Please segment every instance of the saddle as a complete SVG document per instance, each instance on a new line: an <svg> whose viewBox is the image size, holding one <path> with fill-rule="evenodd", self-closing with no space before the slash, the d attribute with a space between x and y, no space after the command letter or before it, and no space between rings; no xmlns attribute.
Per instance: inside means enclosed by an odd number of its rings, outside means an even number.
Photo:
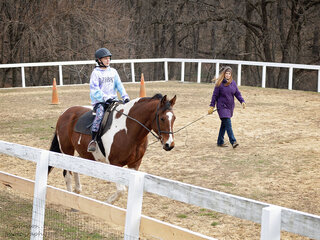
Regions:
<svg viewBox="0 0 320 240"><path fill-rule="evenodd" d="M74 129L74 131L80 133L90 135L92 134L91 129L92 124L95 117L95 112L92 110L87 112L80 116L80 117L76 123ZM110 129L112 122L114 109L119 105L118 102L112 102L107 108L104 115L103 119L99 128L99 132L98 133L97 138L101 137L102 135Z"/></svg>

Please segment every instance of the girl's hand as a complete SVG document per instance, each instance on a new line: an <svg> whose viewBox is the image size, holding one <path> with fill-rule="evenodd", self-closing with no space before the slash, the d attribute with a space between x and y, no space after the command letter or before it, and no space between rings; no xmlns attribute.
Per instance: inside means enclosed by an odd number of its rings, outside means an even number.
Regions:
<svg viewBox="0 0 320 240"><path fill-rule="evenodd" d="M246 103L244 101L242 104L243 109L247 108L246 107Z"/></svg>

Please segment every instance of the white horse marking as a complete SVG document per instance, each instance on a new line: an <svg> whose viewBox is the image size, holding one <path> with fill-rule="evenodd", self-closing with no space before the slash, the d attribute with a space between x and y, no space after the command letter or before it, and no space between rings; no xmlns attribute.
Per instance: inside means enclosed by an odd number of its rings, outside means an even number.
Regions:
<svg viewBox="0 0 320 240"><path fill-rule="evenodd" d="M78 141L78 145L80 145L82 136L82 135L81 133Z"/></svg>
<svg viewBox="0 0 320 240"><path fill-rule="evenodd" d="M109 160L103 155L100 149L101 148L97 148L95 152L92 153L92 154L94 157L96 161L101 162L108 164L110 164Z"/></svg>
<svg viewBox="0 0 320 240"><path fill-rule="evenodd" d="M167 114L166 115L168 116L169 124L169 128L170 126L169 131L170 132L171 132L169 135L169 137L166 143L167 144L169 144L169 147L174 140L173 139L172 129L171 126L171 122L173 118L173 113L171 112L167 112Z"/></svg>
<svg viewBox="0 0 320 240"><path fill-rule="evenodd" d="M69 171L66 171L65 180L67 188L68 191L71 192L72 192L72 184L71 175Z"/></svg>
<svg viewBox="0 0 320 240"><path fill-rule="evenodd" d="M108 198L107 203L112 204L120 198L124 193L127 189L125 185L121 184L116 183L118 184L116 184L117 191ZM134 170L136 169L130 168L128 168Z"/></svg>
<svg viewBox="0 0 320 240"><path fill-rule="evenodd" d="M58 130L56 130L57 140L59 144L59 148L61 152L62 154L63 152L61 147L60 140Z"/></svg>
<svg viewBox="0 0 320 240"><path fill-rule="evenodd" d="M102 137L102 141L104 145L106 157L107 160L109 160L109 156L111 148L112 142L113 144L114 137L117 133L123 130L127 133L127 129L126 124L127 117L123 114L119 117L121 118L116 118L117 112L115 112L114 111L112 124L110 128ZM123 110L123 113L127 115L134 104L140 100L140 98L136 98L138 99L131 100L130 102L118 106L117 109L119 111Z"/></svg>
<svg viewBox="0 0 320 240"><path fill-rule="evenodd" d="M79 174L77 172L73 172L74 176L75 185L74 192L78 194L80 194L82 190L82 187L81 186Z"/></svg>

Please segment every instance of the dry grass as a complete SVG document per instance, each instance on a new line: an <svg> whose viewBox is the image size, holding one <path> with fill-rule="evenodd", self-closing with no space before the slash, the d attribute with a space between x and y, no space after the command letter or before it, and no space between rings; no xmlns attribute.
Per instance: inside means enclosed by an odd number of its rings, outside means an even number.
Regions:
<svg viewBox="0 0 320 240"><path fill-rule="evenodd" d="M216 147L216 141L220 123L216 113L197 122L176 134L175 139L176 147L170 152L165 152L158 143L150 145L143 160L140 170L152 174L204 187L310 213L320 215L319 201L320 197L320 97L320 93L246 87L239 87L248 107L243 110L237 101L232 123L235 135L240 145L237 149ZM0 139L44 149L49 149L55 123L59 115L68 107L75 105L89 105L89 86L57 87L61 105L50 105L52 88L37 88L0 90ZM162 220L220 239L260 239L260 225L182 203L165 198L145 193L143 205L143 214ZM177 100L174 111L177 118L174 131L197 119L205 115L210 101L213 88L213 84L180 83L176 82L162 83L152 83L146 82L147 97L159 92L171 98L176 94ZM1 155L0 170L33 179L35 171L34 164L21 160ZM82 176L83 194L104 201L110 193L114 191L114 185L106 182ZM49 177L49 184L65 189L61 170L55 169ZM126 89L132 99L139 96L139 84L126 84ZM308 239L299 236L283 232L282 239ZM126 196L115 204L126 208ZM150 143L155 140L149 135Z"/></svg>

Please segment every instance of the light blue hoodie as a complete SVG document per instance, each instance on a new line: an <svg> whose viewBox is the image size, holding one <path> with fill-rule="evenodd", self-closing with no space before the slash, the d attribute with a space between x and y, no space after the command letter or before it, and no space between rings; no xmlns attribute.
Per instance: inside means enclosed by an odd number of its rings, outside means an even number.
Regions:
<svg viewBox="0 0 320 240"><path fill-rule="evenodd" d="M116 69L109 67L106 68L108 69L102 69L98 67L97 67L92 71L90 79L90 94L91 102L93 106L98 103L100 102L104 102L109 99L113 99L118 100L117 93L118 90L120 94L120 95L123 100L128 99L130 98L125 90L118 73Z"/></svg>

